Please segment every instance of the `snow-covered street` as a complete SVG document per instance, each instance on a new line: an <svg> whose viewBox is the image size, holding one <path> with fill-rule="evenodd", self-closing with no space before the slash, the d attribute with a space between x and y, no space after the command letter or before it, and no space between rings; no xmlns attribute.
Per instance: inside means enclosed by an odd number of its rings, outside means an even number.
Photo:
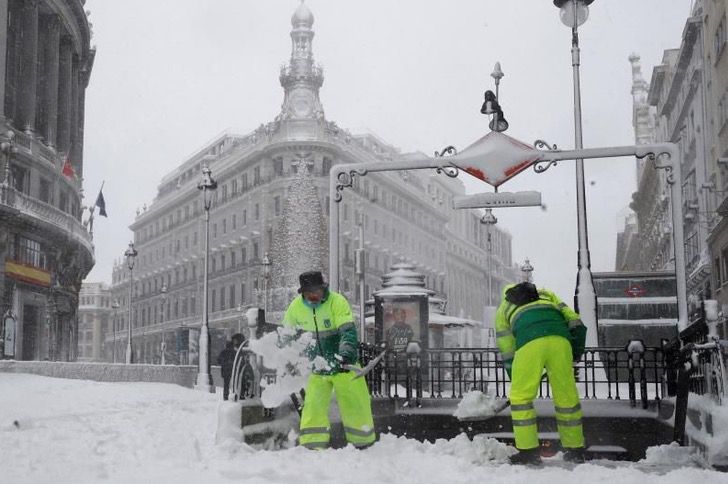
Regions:
<svg viewBox="0 0 728 484"><path fill-rule="evenodd" d="M244 444L230 441L220 445L215 444L219 395L206 394L170 384L146 383L106 383L48 378L32 375L1 373L0 378L0 454L2 458L2 483L37 483L148 482L181 484L207 482L284 483L417 483L550 482L569 483L598 482L641 483L659 479L664 484L694 482L704 484L726 482L726 475L694 466L658 472L661 461L670 462L669 452L658 451L647 463L611 465L583 464L571 470L562 468L559 461L548 462L541 470L505 465L508 452L505 446L493 440L459 438L430 444L386 435L372 448L360 452L352 448L315 452L300 448L272 452L255 450Z"/></svg>

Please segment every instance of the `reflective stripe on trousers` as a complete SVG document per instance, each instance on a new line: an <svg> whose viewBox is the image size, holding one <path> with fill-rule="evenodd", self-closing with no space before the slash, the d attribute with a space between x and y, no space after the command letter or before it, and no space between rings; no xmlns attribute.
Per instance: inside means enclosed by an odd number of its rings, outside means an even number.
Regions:
<svg viewBox="0 0 728 484"><path fill-rule="evenodd" d="M533 402L537 396L542 377L542 371L546 367L552 389L558 428L562 446L566 448L584 447L584 441L581 421L582 413L572 367L571 346L568 340L560 336L546 336L531 341L516 351L512 368L512 381L510 393L511 411L515 441L517 449L531 449L539 446L536 419L536 413Z"/></svg>

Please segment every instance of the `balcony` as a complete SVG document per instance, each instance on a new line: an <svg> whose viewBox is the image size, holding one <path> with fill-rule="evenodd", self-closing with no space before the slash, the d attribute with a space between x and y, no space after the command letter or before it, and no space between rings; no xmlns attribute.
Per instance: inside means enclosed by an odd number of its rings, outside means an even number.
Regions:
<svg viewBox="0 0 728 484"><path fill-rule="evenodd" d="M35 199L18 191L11 187L0 185L0 210L9 212L16 216L29 218L42 223L65 234L71 239L84 247L93 259L94 248L90 234L80 222L70 215L44 202Z"/></svg>

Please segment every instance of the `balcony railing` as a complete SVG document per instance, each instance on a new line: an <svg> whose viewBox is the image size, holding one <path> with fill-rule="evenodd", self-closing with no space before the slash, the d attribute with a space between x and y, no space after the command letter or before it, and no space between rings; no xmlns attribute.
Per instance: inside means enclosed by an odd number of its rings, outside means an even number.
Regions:
<svg viewBox="0 0 728 484"><path fill-rule="evenodd" d="M11 187L0 185L0 204L23 215L39 220L56 228L70 236L71 238L83 246L91 255L94 251L91 236L82 224L72 216L46 203L33 198L18 191Z"/></svg>

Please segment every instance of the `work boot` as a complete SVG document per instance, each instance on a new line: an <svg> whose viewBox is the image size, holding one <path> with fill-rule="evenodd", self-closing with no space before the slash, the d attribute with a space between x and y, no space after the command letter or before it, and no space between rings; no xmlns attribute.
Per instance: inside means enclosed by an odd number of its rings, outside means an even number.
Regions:
<svg viewBox="0 0 728 484"><path fill-rule="evenodd" d="M525 465L538 466L542 464L539 447L531 449L527 449L521 450L520 448L518 453L509 457L510 463L512 464Z"/></svg>
<svg viewBox="0 0 728 484"><path fill-rule="evenodd" d="M577 463L584 463L586 459L585 453L585 449L583 448L570 448L564 449L563 459L568 462Z"/></svg>

